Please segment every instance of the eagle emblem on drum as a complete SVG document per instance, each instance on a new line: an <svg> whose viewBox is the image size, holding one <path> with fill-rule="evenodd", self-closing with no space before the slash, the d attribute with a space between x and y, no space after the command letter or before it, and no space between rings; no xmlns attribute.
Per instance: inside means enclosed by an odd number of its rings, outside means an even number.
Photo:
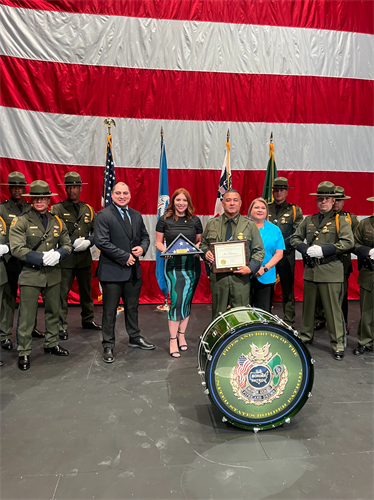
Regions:
<svg viewBox="0 0 374 500"><path fill-rule="evenodd" d="M283 392L288 380L288 371L286 366L282 363L282 359L278 352L274 355L270 352L271 344L267 343L260 347L252 343L251 350L247 355L241 354L238 359L236 366L232 368L230 376L231 385L235 394L238 398L248 404L252 404L258 406L270 403L275 399L280 397Z"/></svg>

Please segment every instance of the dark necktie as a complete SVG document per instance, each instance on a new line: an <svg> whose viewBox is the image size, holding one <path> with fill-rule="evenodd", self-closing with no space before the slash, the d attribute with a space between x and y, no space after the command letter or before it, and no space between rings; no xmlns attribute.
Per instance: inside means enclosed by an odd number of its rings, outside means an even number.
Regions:
<svg viewBox="0 0 374 500"><path fill-rule="evenodd" d="M131 238L133 237L133 233L132 226L130 222L129 218L127 214L127 210L125 209L121 209L123 214L123 219L127 230Z"/></svg>
<svg viewBox="0 0 374 500"><path fill-rule="evenodd" d="M281 207L280 205L276 205L276 215L278 215L280 211Z"/></svg>
<svg viewBox="0 0 374 500"><path fill-rule="evenodd" d="M21 216L23 212L23 206L21 202L19 205L18 203L18 206Z"/></svg>
<svg viewBox="0 0 374 500"><path fill-rule="evenodd" d="M73 206L76 212L77 217L79 213L79 205L78 203L74 203Z"/></svg>
<svg viewBox="0 0 374 500"><path fill-rule="evenodd" d="M228 241L232 236L232 220L230 219L228 219L228 222L227 227L225 240Z"/></svg>
<svg viewBox="0 0 374 500"><path fill-rule="evenodd" d="M319 224L320 226L324 218L324 214L320 213L319 216Z"/></svg>
<svg viewBox="0 0 374 500"><path fill-rule="evenodd" d="M48 222L47 215L45 214L41 214L41 221L44 228L45 231L47 228Z"/></svg>

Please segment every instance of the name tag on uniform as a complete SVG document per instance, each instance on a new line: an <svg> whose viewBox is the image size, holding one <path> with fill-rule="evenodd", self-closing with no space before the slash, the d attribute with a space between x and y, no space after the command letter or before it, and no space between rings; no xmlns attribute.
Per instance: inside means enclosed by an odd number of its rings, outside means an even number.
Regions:
<svg viewBox="0 0 374 500"><path fill-rule="evenodd" d="M29 229L36 229L39 227L37 226L30 226Z"/></svg>
<svg viewBox="0 0 374 500"><path fill-rule="evenodd" d="M70 213L65 213L62 215L66 216L70 216Z"/></svg>
<svg viewBox="0 0 374 500"><path fill-rule="evenodd" d="M13 214L9 214L9 217L15 217L17 216Z"/></svg>

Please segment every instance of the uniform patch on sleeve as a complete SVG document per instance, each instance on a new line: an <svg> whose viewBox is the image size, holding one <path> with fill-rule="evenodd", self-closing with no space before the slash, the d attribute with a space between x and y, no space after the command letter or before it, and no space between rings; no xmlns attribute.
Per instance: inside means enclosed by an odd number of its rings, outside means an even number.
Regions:
<svg viewBox="0 0 374 500"><path fill-rule="evenodd" d="M18 217L15 217L12 219L11 226L14 226L17 222L18 221Z"/></svg>

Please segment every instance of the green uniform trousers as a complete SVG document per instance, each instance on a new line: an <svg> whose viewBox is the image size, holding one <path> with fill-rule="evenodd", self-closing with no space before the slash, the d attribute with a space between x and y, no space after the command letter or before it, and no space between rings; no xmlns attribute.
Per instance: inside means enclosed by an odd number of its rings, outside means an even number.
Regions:
<svg viewBox="0 0 374 500"><path fill-rule="evenodd" d="M343 298L344 288L344 283L324 283L308 281L304 280L303 308L301 332L301 339L304 341L313 341L314 331L315 310L318 294L320 295L323 308L325 312L328 328L330 335L330 341L332 349L337 352L343 352L346 345L346 332L344 319L341 307Z"/></svg>
<svg viewBox="0 0 374 500"><path fill-rule="evenodd" d="M12 296L10 287L8 282L7 282L0 286L0 309L1 323L0 340L2 341L7 339L11 337L11 330L13 325L14 309L12 306Z"/></svg>
<svg viewBox="0 0 374 500"><path fill-rule="evenodd" d="M344 317L345 322L347 325L348 315L348 288L349 284L348 281L351 274L344 274L344 287L343 296L342 309ZM321 323L326 321L326 319L324 311L320 297L318 295L316 306L315 317L315 321Z"/></svg>
<svg viewBox="0 0 374 500"><path fill-rule="evenodd" d="M94 319L94 306L91 294L91 266L80 268L62 268L61 271L60 306L60 319L59 330L67 330L68 300L67 296L72 287L75 278L76 276L78 282L80 299L82 323L91 323Z"/></svg>
<svg viewBox="0 0 374 500"><path fill-rule="evenodd" d="M361 318L359 324L357 333L358 341L359 345L370 347L373 346L374 334L374 283L369 291L361 287L360 288L360 304Z"/></svg>
<svg viewBox="0 0 374 500"><path fill-rule="evenodd" d="M215 273L210 273L210 286L212 298L212 319L216 318L220 312L224 313L229 305L233 308L248 305L250 296L250 282L249 275L241 276L237 274Z"/></svg>
<svg viewBox="0 0 374 500"><path fill-rule="evenodd" d="M34 327L38 304L39 295L41 292L45 308L45 333L44 346L49 348L54 347L58 344L59 324L59 309L60 283L49 287L30 286L26 285L20 285L19 324L17 334L17 349L19 356L30 355L31 351L32 333Z"/></svg>

